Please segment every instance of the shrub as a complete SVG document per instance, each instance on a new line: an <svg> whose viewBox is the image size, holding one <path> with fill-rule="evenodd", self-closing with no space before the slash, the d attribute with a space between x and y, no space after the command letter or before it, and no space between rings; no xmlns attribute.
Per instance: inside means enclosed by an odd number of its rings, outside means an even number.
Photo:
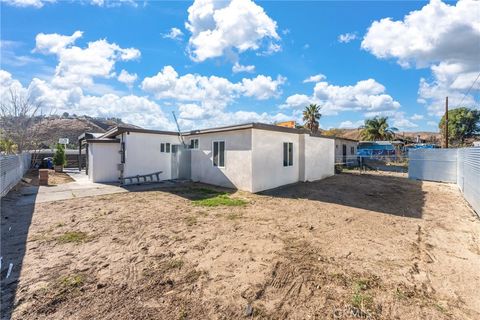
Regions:
<svg viewBox="0 0 480 320"><path fill-rule="evenodd" d="M66 156L64 148L65 147L61 144L57 144L56 146L56 150L53 160L54 165L61 166L65 166L67 162Z"/></svg>

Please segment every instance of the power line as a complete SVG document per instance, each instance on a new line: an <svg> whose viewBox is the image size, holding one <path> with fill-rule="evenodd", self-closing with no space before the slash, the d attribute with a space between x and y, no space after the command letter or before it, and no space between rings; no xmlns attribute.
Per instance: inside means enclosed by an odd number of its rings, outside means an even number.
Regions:
<svg viewBox="0 0 480 320"><path fill-rule="evenodd" d="M480 77L480 73L479 73L476 78L473 82L471 86L467 91L462 98L460 102L456 107L457 108L462 104L465 98L469 93L471 89L472 89L476 82L479 78Z"/></svg>

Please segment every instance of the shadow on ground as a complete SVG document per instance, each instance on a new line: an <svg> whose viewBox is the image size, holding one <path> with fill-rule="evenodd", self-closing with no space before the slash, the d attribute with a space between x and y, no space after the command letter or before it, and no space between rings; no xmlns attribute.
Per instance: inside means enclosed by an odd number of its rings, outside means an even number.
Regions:
<svg viewBox="0 0 480 320"><path fill-rule="evenodd" d="M316 201L331 203L399 216L414 218L422 218L422 213L424 202L425 193L422 189L422 182L401 177L391 176L384 176L366 173L362 174L342 173L319 181L303 183L298 183L262 192L260 194L276 197L296 199L306 199Z"/></svg>
<svg viewBox="0 0 480 320"><path fill-rule="evenodd" d="M29 228L31 223L35 205L35 203L19 206L17 202L22 196L36 197L38 190L38 186L31 186L26 188L22 188L22 192L12 191L6 196L1 199L1 219L0 226L1 235L0 256L2 257L0 282L1 292L1 319L10 319L12 311L14 307L14 302L24 257L26 253L26 247ZM10 264L13 265L10 275L7 277Z"/></svg>

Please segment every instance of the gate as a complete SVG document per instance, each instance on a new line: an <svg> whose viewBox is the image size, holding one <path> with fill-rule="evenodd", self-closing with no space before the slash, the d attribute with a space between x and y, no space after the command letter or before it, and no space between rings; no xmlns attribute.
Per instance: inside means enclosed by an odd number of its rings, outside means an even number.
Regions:
<svg viewBox="0 0 480 320"><path fill-rule="evenodd" d="M187 180L191 178L191 152L188 148L181 145L172 145L171 169L171 179L183 179Z"/></svg>

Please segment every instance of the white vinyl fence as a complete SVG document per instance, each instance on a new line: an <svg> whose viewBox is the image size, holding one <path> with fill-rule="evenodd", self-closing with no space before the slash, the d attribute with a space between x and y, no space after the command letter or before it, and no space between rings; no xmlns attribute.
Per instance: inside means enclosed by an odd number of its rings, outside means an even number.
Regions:
<svg viewBox="0 0 480 320"><path fill-rule="evenodd" d="M446 149L419 149L409 151L409 178L415 179L454 183L458 185L464 196L480 217L480 147L474 147L472 148Z"/></svg>
<svg viewBox="0 0 480 320"><path fill-rule="evenodd" d="M0 196L2 197L6 195L20 180L29 168L31 161L31 153L23 153L18 155L0 155Z"/></svg>

